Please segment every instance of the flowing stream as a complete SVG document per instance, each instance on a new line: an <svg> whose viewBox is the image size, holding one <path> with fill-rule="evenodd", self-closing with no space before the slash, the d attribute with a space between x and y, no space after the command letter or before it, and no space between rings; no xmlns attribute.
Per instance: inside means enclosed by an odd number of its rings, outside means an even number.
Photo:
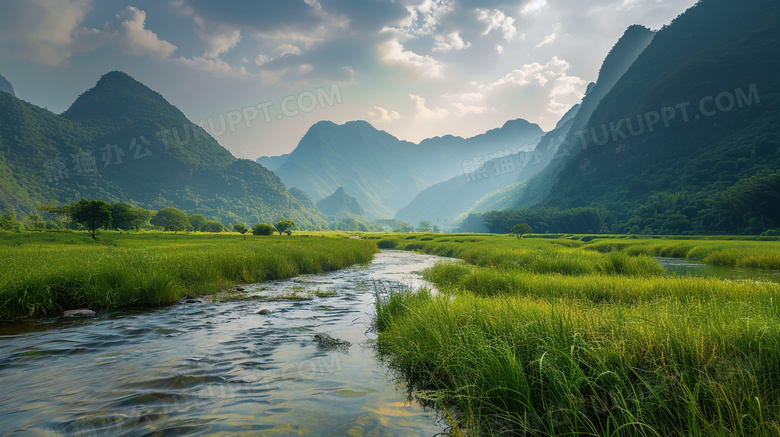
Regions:
<svg viewBox="0 0 780 437"><path fill-rule="evenodd" d="M21 326L0 327L0 435L164 436L169 435L354 435L390 436L431 435L442 432L446 425L436 420L436 414L409 400L406 391L376 355L371 328L375 290L390 287L427 285L418 273L436 263L437 257L407 252L383 251L366 267L245 286L250 295L276 296L296 294L308 300L248 300L214 303L210 297L153 310L98 313L96 317L70 320L59 318ZM263 308L271 314L258 314Z"/></svg>
<svg viewBox="0 0 780 437"><path fill-rule="evenodd" d="M727 280L743 281L780 282L780 272L776 271L712 265L694 262L686 259L674 258L659 257L655 258L666 271L668 276L678 276L711 277Z"/></svg>

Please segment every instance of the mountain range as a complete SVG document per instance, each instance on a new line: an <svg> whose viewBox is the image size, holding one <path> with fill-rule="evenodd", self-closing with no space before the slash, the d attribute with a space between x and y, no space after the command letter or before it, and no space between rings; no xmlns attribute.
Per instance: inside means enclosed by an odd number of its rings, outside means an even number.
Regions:
<svg viewBox="0 0 780 437"><path fill-rule="evenodd" d="M59 115L19 99L8 93L0 92L0 211L14 210L20 213L33 212L38 205L54 203L72 203L82 198L129 202L137 206L155 210L170 206L230 223L273 222L282 218L293 219L302 227L321 227L328 224L320 212L291 194L275 174L253 161L236 158L205 131L191 123L180 110L169 103L163 97L124 73L115 71L103 75L95 86L78 97L68 110Z"/></svg>
<svg viewBox="0 0 780 437"><path fill-rule="evenodd" d="M285 183L299 187L316 199L341 186L357 197L371 219L396 211L395 219L415 223L424 219L450 228L460 222L467 224L460 229L507 232L514 211L534 209L545 213L526 212L522 217L537 217L542 230L555 231L557 227L543 221L545 214L567 225L556 231L659 233L724 233L759 232L780 227L780 210L771 199L780 198L780 142L776 133L780 130L780 87L776 78L780 76L780 3L772 0L753 0L744 4L725 0L702 0L668 25L655 32L641 26L630 26L605 58L597 81L589 86L581 104L568 112L553 130L522 151L504 153L501 140L486 146L462 147L474 139L446 137L423 141L416 148L363 124L316 126L289 156L279 158L276 172ZM434 145L450 154L452 160L428 156L424 147ZM410 150L418 153L405 166L396 158Z"/></svg>
<svg viewBox="0 0 780 437"><path fill-rule="evenodd" d="M501 127L471 138L447 136L428 139L416 144L400 140L386 132L378 130L365 121L354 121L340 125L325 121L313 125L290 154L274 158L262 157L259 162L269 165L287 186L302 189L316 201L332 194L340 187L356 198L370 220L392 218L400 208L404 207L423 189L464 172L464 162L479 156L491 154L510 148L514 151L531 149L545 133L538 125L519 119L507 122Z"/></svg>

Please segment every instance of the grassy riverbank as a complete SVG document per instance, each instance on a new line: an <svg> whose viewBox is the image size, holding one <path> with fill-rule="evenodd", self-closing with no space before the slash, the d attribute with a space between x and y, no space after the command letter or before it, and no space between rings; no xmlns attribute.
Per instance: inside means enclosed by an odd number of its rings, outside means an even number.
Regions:
<svg viewBox="0 0 780 437"><path fill-rule="evenodd" d="M449 410L464 429L498 434L514 432L520 435L707 436L780 436L780 286L772 283L664 276L656 262L645 255L676 256L730 265L774 267L773 259L780 250L779 242L712 240L675 240L608 238L586 242L573 238L520 240L501 236L406 235L390 237L374 235L380 246L416 250L460 258L466 263L439 264L425 274L444 293L434 296L425 291L386 294L376 303L379 343L392 365L408 378L417 395Z"/></svg>
<svg viewBox="0 0 780 437"><path fill-rule="evenodd" d="M101 309L131 306L152 306L172 303L186 295L210 294L237 284L284 278L306 273L318 273L370 262L376 251L376 245L366 241L348 239L336 234L325 238L318 236L248 236L216 234L175 234L166 233L124 234L105 232L96 242L84 233L4 233L0 234L0 321L14 318L56 315L67 309L80 308Z"/></svg>

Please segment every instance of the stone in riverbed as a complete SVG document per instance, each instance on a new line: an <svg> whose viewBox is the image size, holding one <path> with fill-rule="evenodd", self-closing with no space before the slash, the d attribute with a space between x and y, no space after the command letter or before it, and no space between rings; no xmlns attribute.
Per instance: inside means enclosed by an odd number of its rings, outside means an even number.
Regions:
<svg viewBox="0 0 780 437"><path fill-rule="evenodd" d="M258 314L263 315L268 315L272 314L272 311L268 309L261 309L258 313Z"/></svg>
<svg viewBox="0 0 780 437"><path fill-rule="evenodd" d="M80 317L89 317L97 315L94 311L87 309L77 309L75 310L67 310L63 312L63 317L69 318Z"/></svg>
<svg viewBox="0 0 780 437"><path fill-rule="evenodd" d="M318 345L320 347L327 350L335 350L339 349L347 351L351 345L351 342L335 338L326 333L319 333L314 335L314 338Z"/></svg>

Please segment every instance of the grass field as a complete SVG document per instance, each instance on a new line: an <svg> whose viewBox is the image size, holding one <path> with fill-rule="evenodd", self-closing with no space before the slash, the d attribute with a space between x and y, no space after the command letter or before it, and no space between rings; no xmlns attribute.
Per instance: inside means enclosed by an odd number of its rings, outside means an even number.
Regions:
<svg viewBox="0 0 780 437"><path fill-rule="evenodd" d="M106 232L95 242L85 233L0 233L0 321L16 318L59 314L64 310L77 308L104 309L131 306L152 306L172 303L186 295L210 294L237 284L284 278L306 273L318 273L370 262L377 249L372 242L348 239L344 234L329 234L327 238L312 234L293 236L241 236L237 234L181 234L159 233L125 234Z"/></svg>
<svg viewBox="0 0 780 437"><path fill-rule="evenodd" d="M773 283L665 276L651 256L683 257L715 264L777 268L780 243L744 240L597 238L516 239L502 236L418 235L397 236L371 235L381 247L414 250L464 259L463 263L440 263L425 274L442 293L404 291L380 295L376 304L380 349L387 354L389 363L408 379L416 397L447 409L462 430L490 434L527 435L662 436L780 436L780 285Z"/></svg>

